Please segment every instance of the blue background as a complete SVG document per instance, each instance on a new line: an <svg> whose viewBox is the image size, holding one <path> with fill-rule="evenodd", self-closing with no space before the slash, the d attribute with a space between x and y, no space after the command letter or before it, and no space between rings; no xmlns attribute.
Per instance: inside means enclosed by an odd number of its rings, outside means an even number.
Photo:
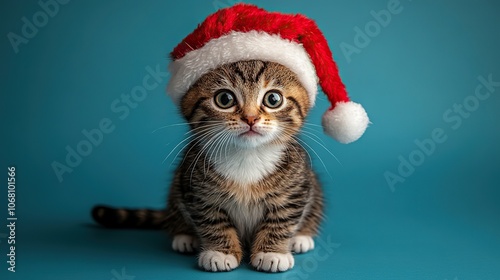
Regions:
<svg viewBox="0 0 500 280"><path fill-rule="evenodd" d="M1 1L1 18L1 159L2 174L0 244L0 274L2 279L252 279L256 277L271 279L500 279L500 86L464 118L453 112L446 119L442 115L465 100L472 103L480 75L500 82L500 62L499 3L494 1L417 1L401 0L399 13L393 14L389 23L377 30L371 12L387 9L388 0L342 1L252 1L268 10L304 14L315 19L329 41L343 79L353 99L363 104L373 123L359 142L343 146L323 135L321 131L315 132L339 161L308 137L303 138L317 153L313 163L321 177L327 197L326 218L320 238L334 244L326 247L317 241L317 252L296 256L296 267L290 272L272 275L255 272L246 263L233 272L221 274L206 273L197 269L195 257L176 254L170 248L170 240L160 231L105 230L93 225L89 213L95 203L132 207L163 207L173 169L172 156L164 161L168 153L185 137L186 127L182 125L156 129L182 121L165 93L166 78L125 116L111 109L111 104L133 90L148 73L146 67L166 69L170 50L211 12L233 1L70 1L16 52L7 37L10 31L22 36L23 16L32 21L33 15L42 9L36 1ZM114 128L70 173L65 173L60 183L51 165L55 161L65 164L66 146L74 148L85 138L81 131L97 128L103 118L110 118ZM17 167L16 273L8 273L6 260L7 168L10 164ZM436 128L441 129L446 140L422 158L415 140L429 139ZM415 170L391 188L384 175L388 171L398 176L401 157L408 160L412 154ZM343 55L342 42L355 46L356 27L363 29L367 25L372 27L370 42L359 46L356 53ZM329 106L321 96L308 121L319 125L321 113Z"/></svg>

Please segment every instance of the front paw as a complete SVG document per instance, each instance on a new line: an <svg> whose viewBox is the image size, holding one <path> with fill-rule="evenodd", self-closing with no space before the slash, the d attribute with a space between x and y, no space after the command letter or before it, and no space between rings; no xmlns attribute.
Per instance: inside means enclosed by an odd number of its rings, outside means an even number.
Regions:
<svg viewBox="0 0 500 280"><path fill-rule="evenodd" d="M182 253L191 253L195 251L199 246L199 242L197 238L195 236L184 234L179 234L174 236L172 244L172 248L176 251Z"/></svg>
<svg viewBox="0 0 500 280"><path fill-rule="evenodd" d="M314 249L314 241L311 236L303 235L297 235L292 238L291 243L291 248L292 252L297 253L304 253Z"/></svg>
<svg viewBox="0 0 500 280"><path fill-rule="evenodd" d="M198 263L199 267L207 271L219 272L220 271L229 271L236 268L239 264L235 256L231 254L225 254L218 251L208 250L200 253Z"/></svg>
<svg viewBox="0 0 500 280"><path fill-rule="evenodd" d="M282 253L264 252L260 252L255 254L252 258L251 263L254 268L260 271L271 272L282 272L293 268L294 264L294 259L291 253L287 253L283 254Z"/></svg>

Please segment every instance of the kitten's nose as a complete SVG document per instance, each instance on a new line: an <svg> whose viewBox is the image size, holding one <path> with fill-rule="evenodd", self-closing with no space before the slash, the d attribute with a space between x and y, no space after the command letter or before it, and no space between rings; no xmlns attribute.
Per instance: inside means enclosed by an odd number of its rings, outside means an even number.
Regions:
<svg viewBox="0 0 500 280"><path fill-rule="evenodd" d="M241 118L243 119L242 120L246 122L248 125L252 126L261 118L257 116L245 116Z"/></svg>

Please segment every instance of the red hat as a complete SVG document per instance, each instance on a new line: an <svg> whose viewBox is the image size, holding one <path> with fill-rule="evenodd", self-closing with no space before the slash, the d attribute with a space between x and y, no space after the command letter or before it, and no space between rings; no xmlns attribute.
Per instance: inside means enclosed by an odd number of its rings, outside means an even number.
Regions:
<svg viewBox="0 0 500 280"><path fill-rule="evenodd" d="M368 116L362 106L351 101L340 78L336 64L333 59L328 43L314 21L300 14L294 15L266 11L253 5L243 4L239 4L220 10L209 16L171 52L172 61L169 67L172 76L168 86L168 93L177 105L185 93L202 75L224 64L245 60L260 60L274 62L284 65L296 74L309 95L311 105L313 107L317 92L318 82L332 105L323 116L322 123L325 133L342 143L350 143L361 137L369 123Z"/></svg>

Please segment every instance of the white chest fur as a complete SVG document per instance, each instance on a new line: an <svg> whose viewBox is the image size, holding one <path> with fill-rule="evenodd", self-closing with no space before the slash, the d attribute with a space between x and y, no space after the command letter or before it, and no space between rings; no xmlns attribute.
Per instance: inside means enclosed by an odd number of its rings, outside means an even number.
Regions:
<svg viewBox="0 0 500 280"><path fill-rule="evenodd" d="M281 146L262 146L254 148L245 148L233 147L224 152L222 160L217 160L214 164L216 171L235 184L234 186L236 195L224 201L223 205L237 229L243 238L248 238L262 220L264 212L263 206L252 201L251 191L245 188L250 188L266 176L275 171L285 148Z"/></svg>
<svg viewBox="0 0 500 280"><path fill-rule="evenodd" d="M251 235L256 229L258 225L262 220L264 211L262 205L250 205L246 203L241 203L234 201L226 205L227 212L241 236L244 239L251 237Z"/></svg>
<svg viewBox="0 0 500 280"><path fill-rule="evenodd" d="M215 170L226 178L242 186L246 186L251 184L255 184L267 175L274 171L281 157L284 147L278 146L262 146L264 147L250 148L242 148L234 147L225 152L223 158L215 163Z"/></svg>

